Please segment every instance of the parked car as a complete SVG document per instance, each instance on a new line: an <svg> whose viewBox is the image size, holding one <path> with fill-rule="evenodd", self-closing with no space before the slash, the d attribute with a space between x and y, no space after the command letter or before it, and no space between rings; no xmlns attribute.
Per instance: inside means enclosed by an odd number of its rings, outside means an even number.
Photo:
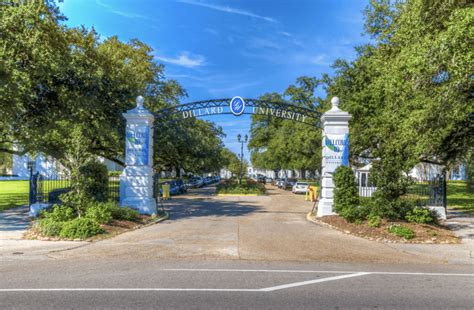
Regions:
<svg viewBox="0 0 474 310"><path fill-rule="evenodd" d="M280 189L284 187L285 181L286 180L280 179L276 184L279 189L280 187Z"/></svg>
<svg viewBox="0 0 474 310"><path fill-rule="evenodd" d="M286 190L287 189L292 189L295 184L298 181L295 179L286 179L283 184L282 188Z"/></svg>
<svg viewBox="0 0 474 310"><path fill-rule="evenodd" d="M258 183L262 183L264 184L266 183L266 179L265 176L261 175L258 175L257 177L257 181Z"/></svg>
<svg viewBox="0 0 474 310"><path fill-rule="evenodd" d="M198 188L203 186L204 184L203 180L202 178L198 176L195 176L191 178L187 184L187 187L190 188Z"/></svg>
<svg viewBox="0 0 474 310"><path fill-rule="evenodd" d="M210 177L206 177L202 180L204 181L204 185L208 185L212 183L212 179Z"/></svg>
<svg viewBox="0 0 474 310"><path fill-rule="evenodd" d="M266 183L269 184L273 184L273 179L269 177L266 177L265 180Z"/></svg>
<svg viewBox="0 0 474 310"><path fill-rule="evenodd" d="M280 178L275 178L272 183L272 185L277 186L278 186L278 184L280 180Z"/></svg>
<svg viewBox="0 0 474 310"><path fill-rule="evenodd" d="M177 179L179 180L176 180L177 185L179 188L180 193L183 194L187 192L187 187L183 180L181 179Z"/></svg>
<svg viewBox="0 0 474 310"><path fill-rule="evenodd" d="M305 182L296 182L294 186L293 184L292 191L295 194L302 193L306 193L308 191L309 187L309 183Z"/></svg>

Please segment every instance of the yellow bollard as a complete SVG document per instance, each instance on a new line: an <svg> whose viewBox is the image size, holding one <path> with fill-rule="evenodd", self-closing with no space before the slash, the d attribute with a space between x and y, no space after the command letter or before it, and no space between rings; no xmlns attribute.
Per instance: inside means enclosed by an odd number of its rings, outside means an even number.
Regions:
<svg viewBox="0 0 474 310"><path fill-rule="evenodd" d="M313 202L317 200L317 193L318 187L316 186L310 186L309 189L310 195L309 193L310 197L310 201Z"/></svg>
<svg viewBox="0 0 474 310"><path fill-rule="evenodd" d="M162 195L163 200L167 200L170 199L170 184L166 184L166 183L162 185L163 193L163 197Z"/></svg>

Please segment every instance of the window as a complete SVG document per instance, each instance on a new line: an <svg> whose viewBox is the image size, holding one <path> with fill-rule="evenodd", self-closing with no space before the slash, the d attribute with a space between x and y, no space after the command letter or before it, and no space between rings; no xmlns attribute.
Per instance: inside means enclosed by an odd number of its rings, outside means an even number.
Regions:
<svg viewBox="0 0 474 310"><path fill-rule="evenodd" d="M362 187L366 187L367 185L367 175L366 173L362 173L361 176L361 185Z"/></svg>

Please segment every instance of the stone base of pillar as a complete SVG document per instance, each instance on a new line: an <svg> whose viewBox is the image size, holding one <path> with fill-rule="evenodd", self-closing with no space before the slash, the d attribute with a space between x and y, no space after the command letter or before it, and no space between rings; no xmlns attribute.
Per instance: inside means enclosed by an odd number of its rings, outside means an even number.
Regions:
<svg viewBox="0 0 474 310"><path fill-rule="evenodd" d="M445 220L447 219L446 211L444 207L430 206L428 208L436 212L440 218L440 219Z"/></svg>
<svg viewBox="0 0 474 310"><path fill-rule="evenodd" d="M337 214L333 212L333 199L331 198L323 198L318 202L317 217L319 217L331 215L335 215Z"/></svg>
<svg viewBox="0 0 474 310"><path fill-rule="evenodd" d="M141 214L149 215L156 214L157 214L156 202L155 199L151 198L126 198L122 200L121 206L125 207L129 207L134 209L136 210Z"/></svg>
<svg viewBox="0 0 474 310"><path fill-rule="evenodd" d="M141 213L139 214L145 214L149 215L157 213L155 198L153 196L153 170L147 166L127 166L120 177L120 205L123 207L129 207L135 209Z"/></svg>

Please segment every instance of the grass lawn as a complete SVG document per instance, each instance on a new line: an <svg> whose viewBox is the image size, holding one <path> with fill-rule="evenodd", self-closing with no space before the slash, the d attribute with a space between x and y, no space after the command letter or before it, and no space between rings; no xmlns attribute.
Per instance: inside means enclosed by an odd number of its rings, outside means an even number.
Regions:
<svg viewBox="0 0 474 310"><path fill-rule="evenodd" d="M14 181L10 181L2 180L0 183L0 211L20 206L29 205L29 180ZM64 188L69 185L63 181L49 180L51 181L44 181L43 186L43 194L46 194L52 190ZM113 181L109 181L109 185L110 189L109 194L112 194L115 199L118 200L119 190L119 183L118 179Z"/></svg>
<svg viewBox="0 0 474 310"><path fill-rule="evenodd" d="M25 181L21 180L22 181L0 181L0 211L15 207L20 206L28 205L29 195L29 181Z"/></svg>
<svg viewBox="0 0 474 310"><path fill-rule="evenodd" d="M242 184L238 184L238 182L235 178L231 180L228 180L217 185L216 190L217 194L245 195L261 195L265 194L265 186L261 183L257 183L253 181L246 179L242 179Z"/></svg>
<svg viewBox="0 0 474 310"><path fill-rule="evenodd" d="M448 181L447 188L447 200L448 208L451 209L462 210L474 214L474 189L469 189L465 181Z"/></svg>

